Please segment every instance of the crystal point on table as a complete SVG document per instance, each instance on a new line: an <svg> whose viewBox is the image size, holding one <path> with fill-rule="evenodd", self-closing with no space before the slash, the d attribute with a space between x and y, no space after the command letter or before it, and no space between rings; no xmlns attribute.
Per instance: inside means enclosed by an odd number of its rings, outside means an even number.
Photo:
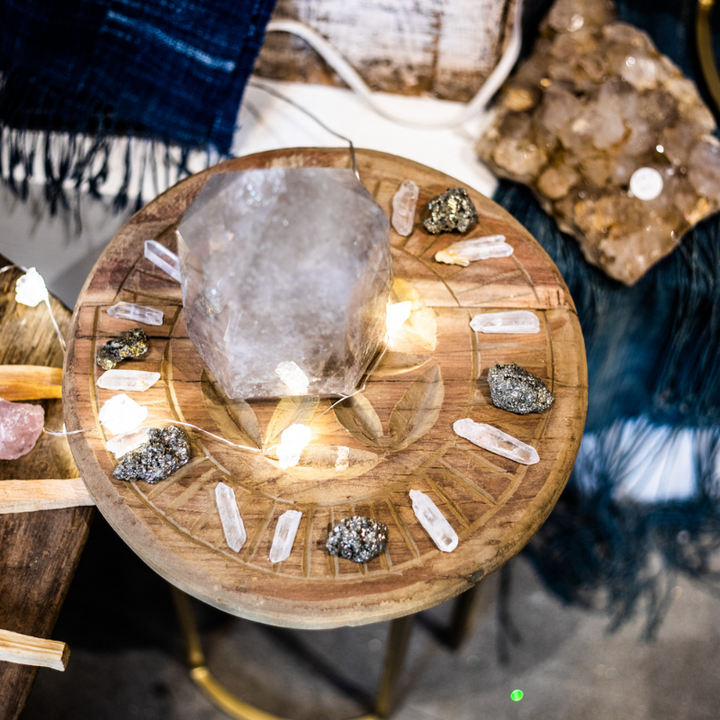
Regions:
<svg viewBox="0 0 720 720"><path fill-rule="evenodd" d="M326 547L329 553L358 563L366 563L384 551L387 541L388 529L385 524L368 517L360 516L353 516L345 519L333 528L328 537Z"/></svg>
<svg viewBox="0 0 720 720"><path fill-rule="evenodd" d="M412 506L416 517L438 548L444 552L451 552L458 546L458 536L452 527L431 499L421 491L410 489L409 494L412 501Z"/></svg>
<svg viewBox="0 0 720 720"><path fill-rule="evenodd" d="M120 335L105 342L98 351L96 357L96 361L99 366L105 370L110 370L123 360L139 357L147 352L149 346L149 342L147 336L143 330L139 328L120 333Z"/></svg>
<svg viewBox="0 0 720 720"><path fill-rule="evenodd" d="M476 422L468 418L456 421L452 426L456 434L478 446L501 456L522 464L531 465L539 462L539 457L535 448L520 441L508 434L490 425Z"/></svg>
<svg viewBox="0 0 720 720"><path fill-rule="evenodd" d="M518 414L526 414L536 412L543 412L550 408L554 400L553 395L540 379L516 364L496 364L488 370L488 382L493 403L497 407Z"/></svg>
<svg viewBox="0 0 720 720"><path fill-rule="evenodd" d="M148 325L157 326L162 326L164 318L164 314L162 311L142 305L126 302L119 302L106 309L107 313L110 317L137 322Z"/></svg>
<svg viewBox="0 0 720 720"><path fill-rule="evenodd" d="M33 449L43 429L45 414L42 406L25 403L16 403L0 399L0 460L14 460L27 454Z"/></svg>
<svg viewBox="0 0 720 720"><path fill-rule="evenodd" d="M216 504L219 514L226 542L229 548L235 552L239 552L246 540L247 536L243 521L239 511L234 490L226 484L221 482L217 485L215 490Z"/></svg>
<svg viewBox="0 0 720 720"><path fill-rule="evenodd" d="M112 435L120 435L135 431L148 415L148 408L140 405L125 394L118 394L104 403L98 414L98 420Z"/></svg>
<svg viewBox="0 0 720 720"><path fill-rule="evenodd" d="M115 458L119 459L129 452L139 447L149 440L148 427L141 427L141 428L115 436L106 442L106 449L114 454Z"/></svg>
<svg viewBox="0 0 720 720"><path fill-rule="evenodd" d="M144 257L154 264L175 280L181 282L180 266L179 259L177 255L155 240L147 240L144 246Z"/></svg>
<svg viewBox="0 0 720 720"><path fill-rule="evenodd" d="M436 262L458 265L465 267L471 262L493 258L507 257L513 254L513 247L505 242L505 235L494 235L490 236L474 238L454 243L444 250L438 252L435 256Z"/></svg>
<svg viewBox="0 0 720 720"><path fill-rule="evenodd" d="M161 375L157 372L138 371L119 369L121 370L113 369L107 371L97 379L97 386L104 389L122 391L143 392L151 387L160 380Z"/></svg>
<svg viewBox="0 0 720 720"><path fill-rule="evenodd" d="M385 309L389 293L391 270L388 217L350 170L326 168L298 168L229 172L211 176L192 206L186 211L178 230L185 318L188 334L229 398L269 398L293 394L332 395L351 394L385 337ZM307 377L307 388L300 393L288 388L286 369L295 366ZM290 381L299 390L304 385Z"/></svg>
<svg viewBox="0 0 720 720"><path fill-rule="evenodd" d="M419 194L419 187L412 181L408 180L403 182L393 198L393 203L392 226L399 235L404 236L411 235L414 225L416 208Z"/></svg>
<svg viewBox="0 0 720 720"><path fill-rule="evenodd" d="M269 556L269 560L273 563L278 563L284 561L289 557L302 516L302 512L293 510L289 510L282 514L279 518L277 523Z"/></svg>
<svg viewBox="0 0 720 720"><path fill-rule="evenodd" d="M144 481L150 484L154 484L166 478L189 461L190 453L190 446L186 432L182 428L175 426L169 426L165 428L148 428L148 440L137 448L126 453L121 459L113 474L115 478L126 481Z"/></svg>
<svg viewBox="0 0 720 720"><path fill-rule="evenodd" d="M465 188L448 188L445 192L432 199L428 204L429 217L425 219L424 226L427 231L433 234L438 234L451 231L464 232L478 221L477 212Z"/></svg>
<svg viewBox="0 0 720 720"><path fill-rule="evenodd" d="M529 334L538 333L540 329L539 319L533 312L521 310L505 312L478 314L471 319L470 324L471 328L476 331L491 334Z"/></svg>

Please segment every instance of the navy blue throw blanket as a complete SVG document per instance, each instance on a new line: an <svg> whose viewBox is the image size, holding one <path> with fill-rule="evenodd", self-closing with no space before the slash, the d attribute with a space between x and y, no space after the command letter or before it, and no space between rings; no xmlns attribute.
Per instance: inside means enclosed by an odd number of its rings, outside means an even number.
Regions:
<svg viewBox="0 0 720 720"><path fill-rule="evenodd" d="M109 136L124 134L154 139L187 149L212 145L222 154L229 151L244 87L258 53L275 0L139 0L0 0L0 128L11 128L15 132L2 134L10 144L10 168L0 168L0 176L12 179L12 168L20 163L31 170L32 153L21 140L24 130L57 131L90 136L98 141L89 157L78 157L76 152L67 151L68 159L58 173L70 176L81 174Z"/></svg>
<svg viewBox="0 0 720 720"><path fill-rule="evenodd" d="M527 187L503 181L494 198L534 234L559 267L577 306L587 348L589 379L589 403L586 430L598 439L581 457L557 507L525 551L549 587L564 601L607 611L615 628L642 608L646 618L645 635L653 636L669 603L677 572L703 583L713 592L720 593L720 573L712 569L711 558L720 548L720 341L720 217L711 217L684 238L680 247L653 268L632 288L615 281L585 261L575 240L559 231L555 222L540 207ZM627 446L621 448L614 428L637 418L641 434L650 426L670 428L668 437L692 431L695 491L687 498L643 502L617 497L617 487L631 454ZM646 31L662 53L667 55L704 90L694 47L695 0L621 0L617 5L619 18ZM720 59L720 33L715 32L715 53ZM537 27L537 18L526 18L529 27Z"/></svg>

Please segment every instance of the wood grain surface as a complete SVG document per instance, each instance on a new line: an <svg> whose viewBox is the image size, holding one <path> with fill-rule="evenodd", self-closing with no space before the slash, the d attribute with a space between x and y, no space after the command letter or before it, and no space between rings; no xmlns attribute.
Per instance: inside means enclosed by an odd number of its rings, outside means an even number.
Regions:
<svg viewBox="0 0 720 720"><path fill-rule="evenodd" d="M396 0L392 3L379 0L278 0L271 20L298 20L308 25L325 37L358 72L372 89L407 95L431 94L442 99L466 102L474 95L494 68L506 46L511 30L514 0L455 0L451 3L432 0ZM298 37L285 33L271 32L267 34L254 69L257 74L271 78L342 86L343 82L313 49Z"/></svg>
<svg viewBox="0 0 720 720"><path fill-rule="evenodd" d="M102 429L69 438L77 464L100 510L120 535L152 568L183 590L230 613L271 624L315 628L362 624L398 617L430 607L469 588L517 553L544 521L565 485L581 440L587 396L584 344L572 300L558 271L534 239L500 207L471 189L481 221L467 236L502 233L515 250L511 257L472 263L466 268L437 264L433 255L459 238L455 235L429 236L418 221L409 239L391 232L396 301L411 299L413 311L363 393L326 414L331 400L314 398L243 402L227 400L188 338L183 318L180 285L143 258L143 241L154 238L174 249L176 223L212 173L263 167L348 167L347 150L297 149L275 151L231 160L179 183L139 212L117 233L87 280L75 310L64 374L65 419L69 430L96 426L98 409L113 393L97 388L96 348L132 323L108 317L106 308L118 301L137 302L164 310L165 325L145 328L152 343L147 357L123 363L125 368L159 371L163 378L150 390L132 397L149 408L148 426L184 421L239 443L265 448L263 455L235 449L192 430L193 457L188 465L158 485L113 480L114 458L104 447L107 437ZM388 213L393 195L403 181L412 178L420 187L419 206L458 182L425 166L375 151L358 151L361 180ZM486 370L497 362L515 362L544 379L556 397L547 413L519 416L494 408L489 399ZM323 548L330 527L351 514L371 515L389 525L387 552L363 566L332 557ZM497 426L538 449L541 462L527 467L482 450L453 434L452 422L468 416ZM412 488L428 493L460 535L460 545L451 555L438 551L414 517L407 492ZM528 308L540 318L541 333L533 335L478 335L468 324L476 312ZM238 554L226 546L214 500L214 489L221 480L234 487L249 539ZM269 450L282 428L292 422L310 422L314 435L298 466L282 471ZM267 559L277 517L290 507L304 513L290 559L274 566ZM349 447L348 466L337 468L338 447Z"/></svg>
<svg viewBox="0 0 720 720"><path fill-rule="evenodd" d="M42 638L50 636L87 537L93 512L91 507L76 507L68 509L0 515L0 629ZM0 365L44 365L56 368L62 367L63 357L45 305L32 308L16 304L14 297L15 281L24 273L19 267L0 274ZM77 478L78 474L65 438L42 435L36 446L28 455L13 461L0 460L0 482L48 478L56 479ZM0 718L18 718L29 692L38 668L0 661ZM63 429L62 400L33 401L46 409L46 426L58 430ZM71 313L58 301L51 297L51 304L61 330L67 334ZM9 263L0 255L0 268Z"/></svg>
<svg viewBox="0 0 720 720"><path fill-rule="evenodd" d="M69 657L69 647L64 643L20 634L0 629L0 661L48 668L61 671L65 670Z"/></svg>

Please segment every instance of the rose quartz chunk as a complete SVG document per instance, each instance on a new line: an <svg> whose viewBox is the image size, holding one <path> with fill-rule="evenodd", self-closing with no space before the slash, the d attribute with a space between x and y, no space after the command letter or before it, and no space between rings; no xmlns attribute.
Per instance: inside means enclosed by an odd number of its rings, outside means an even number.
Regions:
<svg viewBox="0 0 720 720"><path fill-rule="evenodd" d="M0 459L7 460L16 459L30 452L35 445L43 429L44 421L44 409L40 406L24 403L14 403L0 399Z"/></svg>

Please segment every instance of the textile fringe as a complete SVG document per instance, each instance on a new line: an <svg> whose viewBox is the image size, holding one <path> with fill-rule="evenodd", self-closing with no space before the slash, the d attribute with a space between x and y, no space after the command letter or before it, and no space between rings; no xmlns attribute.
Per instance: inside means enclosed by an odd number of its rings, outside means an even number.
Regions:
<svg viewBox="0 0 720 720"><path fill-rule="evenodd" d="M712 566L712 557L720 548L720 486L716 469L720 436L720 287L714 277L720 264L720 217L710 218L685 236L680 247L648 272L634 287L625 287L586 262L575 239L560 233L554 220L544 213L527 188L504 181L494 198L529 230L558 265L576 304L586 343L589 375L589 403L586 430L598 435L594 450L576 465L567 487L551 516L525 550L547 586L564 602L601 610L611 617L611 632L642 610L645 617L644 638L653 639L671 602L675 579L680 573L720 595L720 572ZM703 430L695 433L694 455L697 492L686 500L640 503L615 495L628 461L627 447L618 445L614 422L643 417L650 424ZM638 422L638 433L647 426Z"/></svg>
<svg viewBox="0 0 720 720"><path fill-rule="evenodd" d="M645 622L643 638L653 639L672 601L672 590L679 575L684 575L720 597L720 569L712 564L720 547L720 485L717 468L720 446L720 428L695 433L694 453L697 493L687 500L647 503L616 499L617 478L629 462L629 451L625 447L618 452L613 429L599 435L597 444L576 465L567 488L547 522L527 547L525 552L549 588L564 602L603 611L611 617L610 632L617 629L644 607Z"/></svg>
<svg viewBox="0 0 720 720"><path fill-rule="evenodd" d="M720 283L714 278L720 265L720 219L717 215L703 222L683 238L681 246L655 266L634 286L626 287L586 262L575 239L560 232L554 220L543 211L527 188L503 181L494 198L532 233L556 263L568 286L577 308L586 344L589 378L589 402L586 430L598 431L623 418L645 417L655 424L705 428L720 424L720 301Z"/></svg>
<svg viewBox="0 0 720 720"><path fill-rule="evenodd" d="M213 148L188 148L154 139L115 136L107 134L95 135L37 131L13 128L0 124L0 179L18 199L28 201L30 183L35 182L44 186L44 198L51 216L61 212L71 212L74 218L77 234L81 232L80 208L81 196L86 194L95 199L111 199L114 213L120 213L130 206L136 212L148 201L178 181L223 159ZM111 168L121 168L120 172L111 173Z"/></svg>

